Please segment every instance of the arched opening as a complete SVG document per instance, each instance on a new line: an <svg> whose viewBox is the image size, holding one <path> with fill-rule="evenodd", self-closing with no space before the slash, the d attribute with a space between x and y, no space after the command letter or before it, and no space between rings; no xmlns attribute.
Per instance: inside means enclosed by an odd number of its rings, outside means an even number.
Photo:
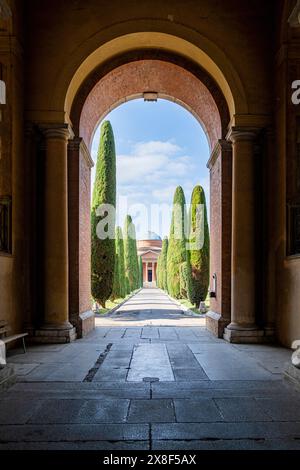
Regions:
<svg viewBox="0 0 300 470"><path fill-rule="evenodd" d="M90 150L94 133L100 121L114 108L127 101L138 98L147 98L148 93L155 99L167 99L179 104L192 113L201 125L207 137L212 158L209 159L211 191L210 197L211 217L211 272L218 281L218 292L212 278L211 285L215 290L211 303L214 314L216 311L219 319L211 318L211 329L219 336L223 334L224 328L230 321L230 275L231 205L231 146L224 143L230 119L230 112L225 98L217 83L202 67L183 56L165 51L149 49L134 50L122 55L118 55L95 69L82 84L77 92L72 105L70 118L76 138L69 143L69 246L70 318L73 324L84 332L92 325L88 311L88 303L90 299L90 284L88 278L91 268L87 262L89 250L88 244L90 227L88 218L90 198L89 192L91 159ZM77 200L75 211L73 201ZM90 326L78 326L86 324Z"/></svg>

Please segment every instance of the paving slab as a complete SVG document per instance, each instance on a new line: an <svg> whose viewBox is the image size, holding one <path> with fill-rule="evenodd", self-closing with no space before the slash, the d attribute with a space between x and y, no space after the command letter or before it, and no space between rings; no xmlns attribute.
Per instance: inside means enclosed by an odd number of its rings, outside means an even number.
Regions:
<svg viewBox="0 0 300 470"><path fill-rule="evenodd" d="M260 451L275 450L300 450L300 442L292 440L283 440L285 439L272 440L260 439L254 440L250 439L222 440L211 441L203 439L204 440L191 440L187 441L177 440L171 441L167 440L155 441L152 442L152 450L157 451L164 450L173 451L189 450L193 451L198 450L210 451L235 450L255 450Z"/></svg>
<svg viewBox="0 0 300 470"><path fill-rule="evenodd" d="M148 344L146 345L140 345L135 348L133 354L127 380L133 382L143 381L144 378L151 377L164 381L175 381L166 346L162 344Z"/></svg>
<svg viewBox="0 0 300 470"><path fill-rule="evenodd" d="M81 442L77 441L73 442L25 442L10 442L3 444L0 443L0 451L9 450L29 451L33 450L42 451L50 451L54 450L59 451L98 451L102 450L107 451L129 451L150 450L150 445L149 441L127 440L120 440L118 441L87 441Z"/></svg>
<svg viewBox="0 0 300 470"><path fill-rule="evenodd" d="M176 417L177 422L188 423L214 422L223 421L223 418L218 408L213 400L204 398L195 400L191 399L174 400L175 411Z"/></svg>
<svg viewBox="0 0 300 470"><path fill-rule="evenodd" d="M31 398L21 397L8 399L4 399L0 401L0 423L9 425L18 424L23 424L27 423L30 419L41 406L41 402L37 400Z"/></svg>
<svg viewBox="0 0 300 470"><path fill-rule="evenodd" d="M28 425L25 427L21 425L0 425L0 443L17 442L57 442L61 443L65 442L96 441L145 441L149 439L149 425L143 424L131 424L96 424L48 425Z"/></svg>
<svg viewBox="0 0 300 470"><path fill-rule="evenodd" d="M273 421L263 409L257 400L248 396L246 397L239 397L215 398L215 402L219 409L225 421L232 422L237 422L241 421L248 422L252 422Z"/></svg>
<svg viewBox="0 0 300 470"><path fill-rule="evenodd" d="M266 397L264 398L257 398L256 400L259 406L272 420L277 421L289 421L287 422L300 421L300 396L290 397L285 396L280 398L274 397L271 399Z"/></svg>
<svg viewBox="0 0 300 470"><path fill-rule="evenodd" d="M187 423L152 424L152 438L155 440L188 440L231 439L283 439L287 438L294 439L300 439L300 422L286 423L272 422L266 423L230 423L230 425L227 423Z"/></svg>
<svg viewBox="0 0 300 470"><path fill-rule="evenodd" d="M128 422L135 423L154 423L171 422L175 422L175 417L174 408L172 400L132 400L131 403L128 418Z"/></svg>

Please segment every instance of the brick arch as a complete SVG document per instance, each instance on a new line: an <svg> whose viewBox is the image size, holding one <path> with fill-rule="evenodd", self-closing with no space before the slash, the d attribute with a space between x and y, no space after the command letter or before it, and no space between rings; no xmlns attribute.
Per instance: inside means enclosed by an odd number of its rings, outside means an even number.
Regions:
<svg viewBox="0 0 300 470"><path fill-rule="evenodd" d="M112 109L126 100L142 97L144 92L157 92L159 97L173 100L186 108L195 116L205 129L212 152L209 163L211 184L211 244L213 256L211 258L211 273L217 274L218 284L218 297L212 301L213 310L222 318L208 327L220 336L225 325L230 324L231 246L231 155L230 144L226 144L226 137L230 121L230 114L227 101L222 91L212 76L198 64L183 56L166 51L156 49L132 50L133 51L113 57L107 62L103 63L85 78L72 103L70 118L75 137L74 141L70 141L68 165L69 177L69 298L71 322L84 331L89 328L85 314L90 298L90 268L88 260L90 259L90 193L85 189L90 187L90 172L86 170L87 161L91 163L87 147L90 147L94 132L100 120ZM82 145L82 138L86 145Z"/></svg>
<svg viewBox="0 0 300 470"><path fill-rule="evenodd" d="M197 64L182 56L163 51L149 50L137 50L116 57L96 69L85 81L74 100L71 112L71 119L75 133L83 137L87 145L90 145L93 134L98 122L112 109L127 100L142 97L144 91L157 91L158 97L173 100L187 109L199 120L206 133L212 149L218 140L225 137L230 119L227 103L222 92L212 77Z"/></svg>
<svg viewBox="0 0 300 470"><path fill-rule="evenodd" d="M222 129L220 117L217 106L212 95L203 83L196 78L192 73L172 63L159 60L140 60L125 64L116 68L101 79L91 91L83 107L80 120L80 135L90 147L94 132L100 120L104 118L106 114L121 103L137 98L142 98L144 92L158 92L158 98L173 100L187 109L197 118L207 135L211 149L222 136Z"/></svg>

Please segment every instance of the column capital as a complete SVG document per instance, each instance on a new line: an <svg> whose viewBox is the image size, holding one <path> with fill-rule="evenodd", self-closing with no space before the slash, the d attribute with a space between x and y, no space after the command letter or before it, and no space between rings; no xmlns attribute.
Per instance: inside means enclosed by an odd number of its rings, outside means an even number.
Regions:
<svg viewBox="0 0 300 470"><path fill-rule="evenodd" d="M61 139L66 141L74 137L74 134L72 129L70 125L65 123L57 123L59 124L53 123L54 124L49 123L51 124L40 124L39 126L44 135L47 140L50 139L54 139L56 140Z"/></svg>
<svg viewBox="0 0 300 470"><path fill-rule="evenodd" d="M235 127L231 127L225 139L234 143L242 141L254 141L258 135L261 130L260 128L254 127L249 127L233 126Z"/></svg>

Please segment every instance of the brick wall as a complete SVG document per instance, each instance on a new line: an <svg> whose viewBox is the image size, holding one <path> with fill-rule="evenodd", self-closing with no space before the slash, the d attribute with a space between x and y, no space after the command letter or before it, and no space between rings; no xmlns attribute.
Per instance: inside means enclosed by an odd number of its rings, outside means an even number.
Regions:
<svg viewBox="0 0 300 470"><path fill-rule="evenodd" d="M90 168L85 157L81 151L80 154L80 164L79 187L79 266L79 312L81 313L91 309L91 236L90 215L91 185Z"/></svg>

